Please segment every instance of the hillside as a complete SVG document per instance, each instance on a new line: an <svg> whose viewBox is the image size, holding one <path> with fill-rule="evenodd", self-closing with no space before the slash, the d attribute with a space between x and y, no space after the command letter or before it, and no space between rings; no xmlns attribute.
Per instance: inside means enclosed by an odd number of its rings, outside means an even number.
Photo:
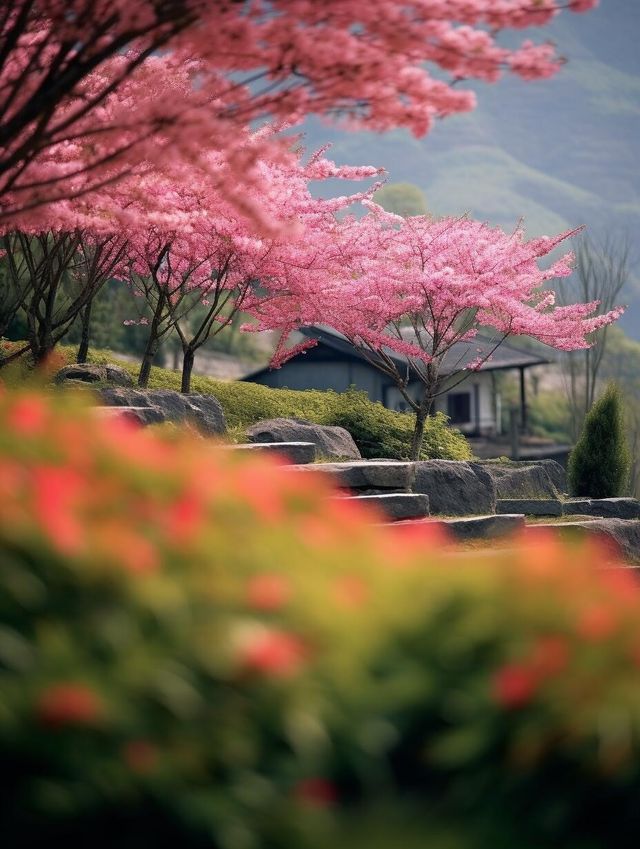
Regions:
<svg viewBox="0 0 640 849"><path fill-rule="evenodd" d="M640 53L636 47L640 33L640 4L635 0L604 0L596 11L583 15L562 14L547 32L569 61L556 78L538 84L506 78L496 86L476 85L480 104L474 113L440 122L427 138L418 140L401 130L383 135L368 133L342 133L310 121L307 129L310 148L329 139L334 143L332 154L339 162L380 164L388 170L390 182L414 182L425 192L430 210L439 215L468 212L481 219L509 228L522 216L531 236L584 224L595 235L624 230L633 241L640 228L640 172L637 167L640 136ZM640 339L640 254L624 298L631 306L622 323L629 334Z"/></svg>

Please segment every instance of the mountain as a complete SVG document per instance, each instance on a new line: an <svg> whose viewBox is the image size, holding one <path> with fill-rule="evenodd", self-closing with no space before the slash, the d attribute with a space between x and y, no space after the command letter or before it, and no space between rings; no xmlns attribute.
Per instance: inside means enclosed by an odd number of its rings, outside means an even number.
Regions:
<svg viewBox="0 0 640 849"><path fill-rule="evenodd" d="M331 140L331 156L339 163L384 165L390 182L413 182L424 191L430 211L437 215L466 213L510 229L522 217L529 235L548 234L583 224L594 237L625 232L633 245L640 230L640 55L640 2L636 0L603 0L599 8L584 15L562 13L548 29L530 33L536 40L551 38L568 62L554 79L530 84L508 76L496 85L473 84L480 105L473 113L440 121L426 138L416 139L403 130L382 134L341 132L311 120L305 128L310 149ZM622 300L630 304L621 324L632 337L640 340L640 251L636 251L634 268Z"/></svg>

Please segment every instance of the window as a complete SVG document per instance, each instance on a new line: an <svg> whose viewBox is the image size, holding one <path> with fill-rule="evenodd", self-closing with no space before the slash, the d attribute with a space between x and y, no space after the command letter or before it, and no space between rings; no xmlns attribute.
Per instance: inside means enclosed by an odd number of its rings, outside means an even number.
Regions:
<svg viewBox="0 0 640 849"><path fill-rule="evenodd" d="M447 413L452 424L461 424L470 422L471 418L471 397L469 392L462 393L452 393L447 396Z"/></svg>

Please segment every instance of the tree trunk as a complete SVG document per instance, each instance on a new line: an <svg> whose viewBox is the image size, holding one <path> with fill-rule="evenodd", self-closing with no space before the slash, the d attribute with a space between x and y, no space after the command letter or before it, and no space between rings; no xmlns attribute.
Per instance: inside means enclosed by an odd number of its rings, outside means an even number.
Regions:
<svg viewBox="0 0 640 849"><path fill-rule="evenodd" d="M410 460L415 461L419 460L424 434L424 429L427 416L420 408L415 415L415 422L410 451Z"/></svg>
<svg viewBox="0 0 640 849"><path fill-rule="evenodd" d="M138 376L137 385L142 388L147 388L152 364L160 345L160 337L159 332L162 319L162 315L166 301L165 295L161 294L158 299L151 324L149 333Z"/></svg>
<svg viewBox="0 0 640 849"><path fill-rule="evenodd" d="M142 388L147 388L153 361L156 355L158 348L158 341L156 338L150 337L147 343L142 359L137 381L137 385Z"/></svg>
<svg viewBox="0 0 640 849"><path fill-rule="evenodd" d="M30 345L33 358L35 364L40 365L45 362L55 347L55 342L50 328L44 321L37 329L36 333L31 336L30 341Z"/></svg>
<svg viewBox="0 0 640 849"><path fill-rule="evenodd" d="M410 458L413 462L419 460L424 436L425 425L433 403L433 398L431 394L427 394L423 399L418 409L415 414L415 422L410 451Z"/></svg>
<svg viewBox="0 0 640 849"><path fill-rule="evenodd" d="M79 364L87 362L90 340L90 329L92 305L93 301L91 299L80 313L81 325L81 338L76 359Z"/></svg>
<svg viewBox="0 0 640 849"><path fill-rule="evenodd" d="M186 347L183 352L182 380L181 381L181 392L186 394L190 392L191 377L195 358L195 350L190 347Z"/></svg>

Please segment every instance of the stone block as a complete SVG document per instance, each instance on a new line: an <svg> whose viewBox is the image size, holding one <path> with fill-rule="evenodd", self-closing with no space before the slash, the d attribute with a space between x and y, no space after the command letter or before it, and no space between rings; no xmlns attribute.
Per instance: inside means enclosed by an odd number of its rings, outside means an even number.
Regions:
<svg viewBox="0 0 640 849"><path fill-rule="evenodd" d="M497 498L502 500L507 499L558 499L559 493L551 478L545 465L539 464L532 465L517 463L486 463L481 466L492 478L495 484ZM545 461L550 464L555 461Z"/></svg>
<svg viewBox="0 0 640 849"><path fill-rule="evenodd" d="M360 453L350 433L342 427L321 425L304 420L281 418L277 418L258 422L247 429L247 439L253 443L302 442L312 442L316 447L316 456L337 460L353 459L357 460L361 459Z"/></svg>
<svg viewBox="0 0 640 849"><path fill-rule="evenodd" d="M500 514L511 514L520 513L531 516L561 516L563 513L563 505L561 501L557 499L497 499L496 512Z"/></svg>
<svg viewBox="0 0 640 849"><path fill-rule="evenodd" d="M583 515L607 518L630 519L640 519L640 501L633 498L619 497L621 498L591 499L566 499L563 504L563 511L565 515Z"/></svg>
<svg viewBox="0 0 640 849"><path fill-rule="evenodd" d="M225 450L230 450L254 455L267 454L275 455L285 459L292 464L309 464L314 463L316 456L316 446L310 442L283 442L267 443L263 442L261 443L245 443L225 446Z"/></svg>
<svg viewBox="0 0 640 849"><path fill-rule="evenodd" d="M426 495L413 493L380 493L376 494L349 496L334 496L337 500L355 502L374 507L383 513L389 519L396 521L423 518L429 515L429 500Z"/></svg>
<svg viewBox="0 0 640 849"><path fill-rule="evenodd" d="M640 521L636 520L609 518L601 518L599 519L587 519L580 521L540 525L535 526L553 530L562 535L571 535L580 532L605 537L614 543L622 557L635 563L640 562Z"/></svg>
<svg viewBox="0 0 640 849"><path fill-rule="evenodd" d="M381 492L410 492L414 477L414 464L410 462L370 460L361 461L320 463L314 465L313 470L328 475L337 487L353 491L357 493L364 492L374 493ZM301 466L291 468L307 471L309 467Z"/></svg>
<svg viewBox="0 0 640 849"><path fill-rule="evenodd" d="M525 526L524 514L503 514L503 515L473 516L451 519L443 519L442 522L450 533L457 539L461 541L468 540L490 540L521 531Z"/></svg>
<svg viewBox="0 0 640 849"><path fill-rule="evenodd" d="M491 477L480 464L456 461L437 460L415 462L415 478L412 491L429 495L431 514L459 515L494 514L496 505L496 487Z"/></svg>

